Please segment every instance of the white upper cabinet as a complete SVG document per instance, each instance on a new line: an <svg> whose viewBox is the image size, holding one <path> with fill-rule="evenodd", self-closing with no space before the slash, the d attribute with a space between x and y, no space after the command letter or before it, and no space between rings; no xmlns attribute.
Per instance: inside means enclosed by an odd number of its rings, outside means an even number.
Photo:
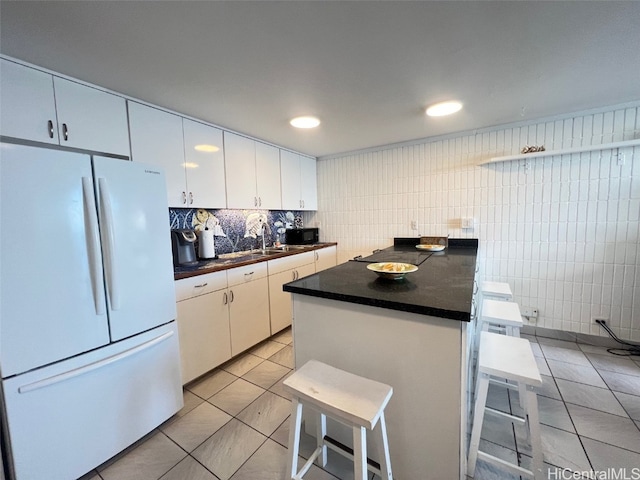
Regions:
<svg viewBox="0 0 640 480"><path fill-rule="evenodd" d="M255 145L255 141L245 137L224 131L225 162L226 180L227 202L228 208L247 209L258 208L258 201L256 193Z"/></svg>
<svg viewBox="0 0 640 480"><path fill-rule="evenodd" d="M188 207L188 192L186 188L186 181L184 161L184 146L182 126L182 117L133 102L128 101L131 144L132 161L157 165L163 168L165 172L169 207Z"/></svg>
<svg viewBox="0 0 640 480"><path fill-rule="evenodd" d="M2 59L0 59L0 100L2 104L0 133L6 136L100 152L126 156L130 155L127 125L126 106L124 98Z"/></svg>
<svg viewBox="0 0 640 480"><path fill-rule="evenodd" d="M58 137L52 75L8 61L0 59L0 130L0 135L54 144L58 144Z"/></svg>
<svg viewBox="0 0 640 480"><path fill-rule="evenodd" d="M279 149L233 133L224 132L225 148L225 160L227 203L228 208L249 209L255 208L262 209L280 209L280 170Z"/></svg>
<svg viewBox="0 0 640 480"><path fill-rule="evenodd" d="M284 150L281 150L281 178L282 200L282 208L287 210L291 209L296 210L317 210L316 160L315 159Z"/></svg>
<svg viewBox="0 0 640 480"><path fill-rule="evenodd" d="M300 155L300 180L301 190L302 210L318 210L317 193L317 182L316 159Z"/></svg>
<svg viewBox="0 0 640 480"><path fill-rule="evenodd" d="M54 77L54 89L55 93L60 145L101 152L111 153L130 157L127 122L126 103L124 98L89 87L58 77Z"/></svg>
<svg viewBox="0 0 640 480"><path fill-rule="evenodd" d="M185 170L186 174L189 207L210 208L226 208L225 168L224 161L223 135L221 130L207 125L183 118Z"/></svg>
<svg viewBox="0 0 640 480"><path fill-rule="evenodd" d="M280 149L260 142L255 142L256 160L256 179L257 183L256 194L258 197L259 208L266 209L277 210L281 210L280 165Z"/></svg>

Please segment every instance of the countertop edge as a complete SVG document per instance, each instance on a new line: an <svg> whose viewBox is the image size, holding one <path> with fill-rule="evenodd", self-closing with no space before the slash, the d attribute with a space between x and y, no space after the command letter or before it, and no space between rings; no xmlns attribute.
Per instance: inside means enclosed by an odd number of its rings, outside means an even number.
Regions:
<svg viewBox="0 0 640 480"><path fill-rule="evenodd" d="M301 250L288 251L264 256L264 258L259 258L239 261L222 265L223 264L215 264L215 260L211 261L211 267L204 268L192 271L182 272L176 273L174 270L174 281L230 269L259 263L286 257L333 246L338 246L337 242L322 242L324 243L309 245L305 245L305 249Z"/></svg>

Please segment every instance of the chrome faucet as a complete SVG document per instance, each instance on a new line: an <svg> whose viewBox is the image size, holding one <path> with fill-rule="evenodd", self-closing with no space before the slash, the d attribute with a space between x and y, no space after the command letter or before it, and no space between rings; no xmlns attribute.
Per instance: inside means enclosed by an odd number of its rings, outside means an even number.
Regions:
<svg viewBox="0 0 640 480"><path fill-rule="evenodd" d="M265 237L265 224L262 224L260 229L257 234L257 235L262 237L262 250L266 250Z"/></svg>

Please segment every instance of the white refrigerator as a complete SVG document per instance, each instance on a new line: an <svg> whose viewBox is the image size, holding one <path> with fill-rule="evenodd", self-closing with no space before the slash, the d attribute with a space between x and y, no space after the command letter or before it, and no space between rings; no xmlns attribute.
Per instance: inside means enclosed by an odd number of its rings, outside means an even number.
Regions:
<svg viewBox="0 0 640 480"><path fill-rule="evenodd" d="M116 159L64 151L0 143L0 371L2 379L2 433L5 467L16 480L72 480L86 473L157 427L183 406L171 247L164 175L157 167Z"/></svg>

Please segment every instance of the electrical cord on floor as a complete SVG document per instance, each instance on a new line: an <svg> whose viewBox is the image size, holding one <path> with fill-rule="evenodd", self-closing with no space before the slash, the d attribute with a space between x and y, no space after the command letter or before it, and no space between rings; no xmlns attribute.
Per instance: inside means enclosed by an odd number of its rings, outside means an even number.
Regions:
<svg viewBox="0 0 640 480"><path fill-rule="evenodd" d="M604 320L595 320L614 340L623 345L628 346L632 348L608 348L607 351L613 355L622 356L640 356L640 345L627 342L618 338L615 334L606 323ZM617 353L622 352L624 353Z"/></svg>

